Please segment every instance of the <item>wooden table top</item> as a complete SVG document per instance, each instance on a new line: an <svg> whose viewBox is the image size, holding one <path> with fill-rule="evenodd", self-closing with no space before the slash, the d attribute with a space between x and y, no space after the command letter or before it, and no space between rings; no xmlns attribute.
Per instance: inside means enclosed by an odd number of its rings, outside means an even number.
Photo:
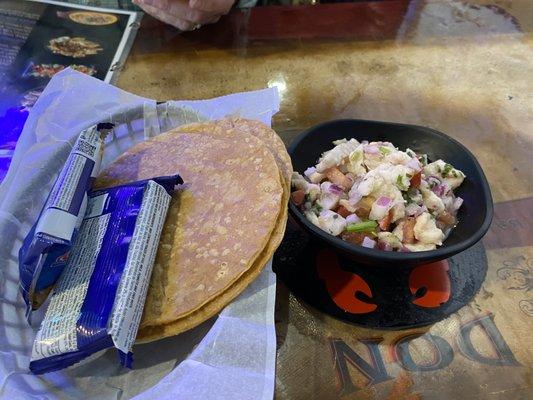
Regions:
<svg viewBox="0 0 533 400"><path fill-rule="evenodd" d="M132 93L160 100L209 98L234 92L277 86L281 96L281 109L272 124L288 145L299 131L323 121L340 118L356 118L409 123L435 128L459 140L475 154L488 177L495 204L495 219L483 242L488 261L488 274L482 289L468 306L430 327L400 331L380 331L356 327L323 314L298 299L279 282L276 315L278 339L276 399L530 399L533 388L533 235L530 227L533 221L533 136L531 118L533 114L533 3L529 0L387 0L299 7L260 7L247 11L235 10L217 24L184 35L149 18L145 19L117 85ZM408 341L408 361L398 351L398 343Z"/></svg>

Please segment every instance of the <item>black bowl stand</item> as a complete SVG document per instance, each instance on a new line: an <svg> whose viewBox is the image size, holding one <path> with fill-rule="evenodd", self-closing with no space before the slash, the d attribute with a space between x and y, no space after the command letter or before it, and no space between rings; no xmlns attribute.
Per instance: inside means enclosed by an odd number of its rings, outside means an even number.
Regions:
<svg viewBox="0 0 533 400"><path fill-rule="evenodd" d="M487 258L481 242L449 259L405 269L395 269L388 267L361 265L337 253L333 249L314 240L289 219L285 237L274 257L273 268L279 279L298 297L319 310L334 317L362 326L379 329L404 329L428 325L443 319L466 305L478 292L485 277L487 269Z"/></svg>

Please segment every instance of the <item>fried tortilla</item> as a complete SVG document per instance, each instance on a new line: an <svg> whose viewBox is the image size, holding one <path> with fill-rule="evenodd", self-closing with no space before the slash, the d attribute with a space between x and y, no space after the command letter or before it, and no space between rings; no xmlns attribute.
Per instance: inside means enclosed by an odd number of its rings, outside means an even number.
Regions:
<svg viewBox="0 0 533 400"><path fill-rule="evenodd" d="M264 124L259 121L240 118L230 118L214 121L188 124L178 128L179 132L196 133L206 133L223 134L229 131L234 131L251 135L261 140L268 148L273 155L282 176L282 183L284 186L284 194L282 200L283 206L282 223L277 226L273 234L274 240L269 244L275 249L281 242L285 231L288 211L286 206L290 195L291 176L293 171L290 157L283 142L276 132Z"/></svg>
<svg viewBox="0 0 533 400"><path fill-rule="evenodd" d="M272 235L266 247L250 268L229 287L220 294L189 314L170 323L159 325L141 327L137 335L137 343L143 343L178 334L194 327L217 314L225 306L245 289L260 273L279 245L284 234L287 220L287 204L290 191L290 178L292 174L292 165L284 144L276 133L265 125L258 121L236 118L190 124L177 128L181 132L204 134L224 134L229 131L236 131L245 134L250 134L261 140L269 149L273 155L280 170L282 183L284 183L282 204L282 208Z"/></svg>
<svg viewBox="0 0 533 400"><path fill-rule="evenodd" d="M120 157L105 170L97 180L98 188L161 175L180 174L186 182L186 188L173 198L162 235L156 259L140 329L168 325L193 313L212 300L218 297L250 269L264 252L283 212L282 198L286 195L274 158L268 149L259 139L247 134L230 130L225 133L209 134L180 133L179 128L135 146ZM226 304L217 304L217 312Z"/></svg>

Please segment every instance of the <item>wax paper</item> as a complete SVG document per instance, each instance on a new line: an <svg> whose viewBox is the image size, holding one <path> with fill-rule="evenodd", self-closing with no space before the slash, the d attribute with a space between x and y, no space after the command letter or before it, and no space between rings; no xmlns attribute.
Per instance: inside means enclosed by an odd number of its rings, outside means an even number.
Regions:
<svg viewBox="0 0 533 400"><path fill-rule="evenodd" d="M134 346L134 368L130 370L120 367L116 353L112 348L66 370L35 376L28 372L32 344L37 327L29 327L24 317L24 304L18 290L18 266L17 253L23 239L35 221L50 189L80 131L98 122L112 122L118 125L114 133L106 139L103 167L133 144L182 124L233 115L258 119L270 125L271 117L279 110L279 100L276 88L235 94L209 100L195 101L174 101L158 104L153 100L139 97L67 68L53 78L33 108L18 142L10 169L0 188L0 258L2 265L0 272L0 397L12 399L44 398L145 399L273 399L276 340L273 317L275 292L275 282L270 262L257 280L218 316L183 334L151 343Z"/></svg>

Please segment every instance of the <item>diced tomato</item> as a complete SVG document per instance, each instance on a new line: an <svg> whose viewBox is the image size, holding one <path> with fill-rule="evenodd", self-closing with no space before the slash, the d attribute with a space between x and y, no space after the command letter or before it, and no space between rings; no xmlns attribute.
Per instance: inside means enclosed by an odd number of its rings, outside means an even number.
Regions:
<svg viewBox="0 0 533 400"><path fill-rule="evenodd" d="M355 213L358 217L364 219L368 219L372 206L375 200L375 198L370 196L367 196L362 199L357 203Z"/></svg>
<svg viewBox="0 0 533 400"><path fill-rule="evenodd" d="M300 206L303 202L305 198L305 191L303 190L297 190L291 193L291 198L294 203L298 206Z"/></svg>
<svg viewBox="0 0 533 400"><path fill-rule="evenodd" d="M375 240L372 236L367 233L353 232L349 232L345 231L341 233L341 238L346 241L352 244L361 245L365 237L370 237L368 238Z"/></svg>
<svg viewBox="0 0 533 400"><path fill-rule="evenodd" d="M420 186L421 182L421 171L418 171L410 180L410 187L417 188Z"/></svg>
<svg viewBox="0 0 533 400"><path fill-rule="evenodd" d="M382 231L387 231L389 230L392 219L392 210L389 210L388 214L382 219L378 222L379 226Z"/></svg>
<svg viewBox="0 0 533 400"><path fill-rule="evenodd" d="M333 167L328 169L325 173L328 180L334 184L340 186L344 189L346 189L350 188L353 182L347 177L336 167Z"/></svg>
<svg viewBox="0 0 533 400"><path fill-rule="evenodd" d="M359 218L364 219L368 219L370 211L370 209L369 208L361 207L357 207L355 213Z"/></svg>
<svg viewBox="0 0 533 400"><path fill-rule="evenodd" d="M444 211L438 216L437 220L443 224L447 227L452 227L455 225L456 221L455 217L450 213L446 211Z"/></svg>
<svg viewBox="0 0 533 400"><path fill-rule="evenodd" d="M415 218L410 217L405 220L403 227L403 243L411 244L415 242L414 227L416 222Z"/></svg>
<svg viewBox="0 0 533 400"><path fill-rule="evenodd" d="M343 206L339 206L336 210L335 212L345 218L349 215L352 214L350 211Z"/></svg>
<svg viewBox="0 0 533 400"><path fill-rule="evenodd" d="M436 221L436 227L444 232L445 230L446 232L447 226L445 224L437 220Z"/></svg>

